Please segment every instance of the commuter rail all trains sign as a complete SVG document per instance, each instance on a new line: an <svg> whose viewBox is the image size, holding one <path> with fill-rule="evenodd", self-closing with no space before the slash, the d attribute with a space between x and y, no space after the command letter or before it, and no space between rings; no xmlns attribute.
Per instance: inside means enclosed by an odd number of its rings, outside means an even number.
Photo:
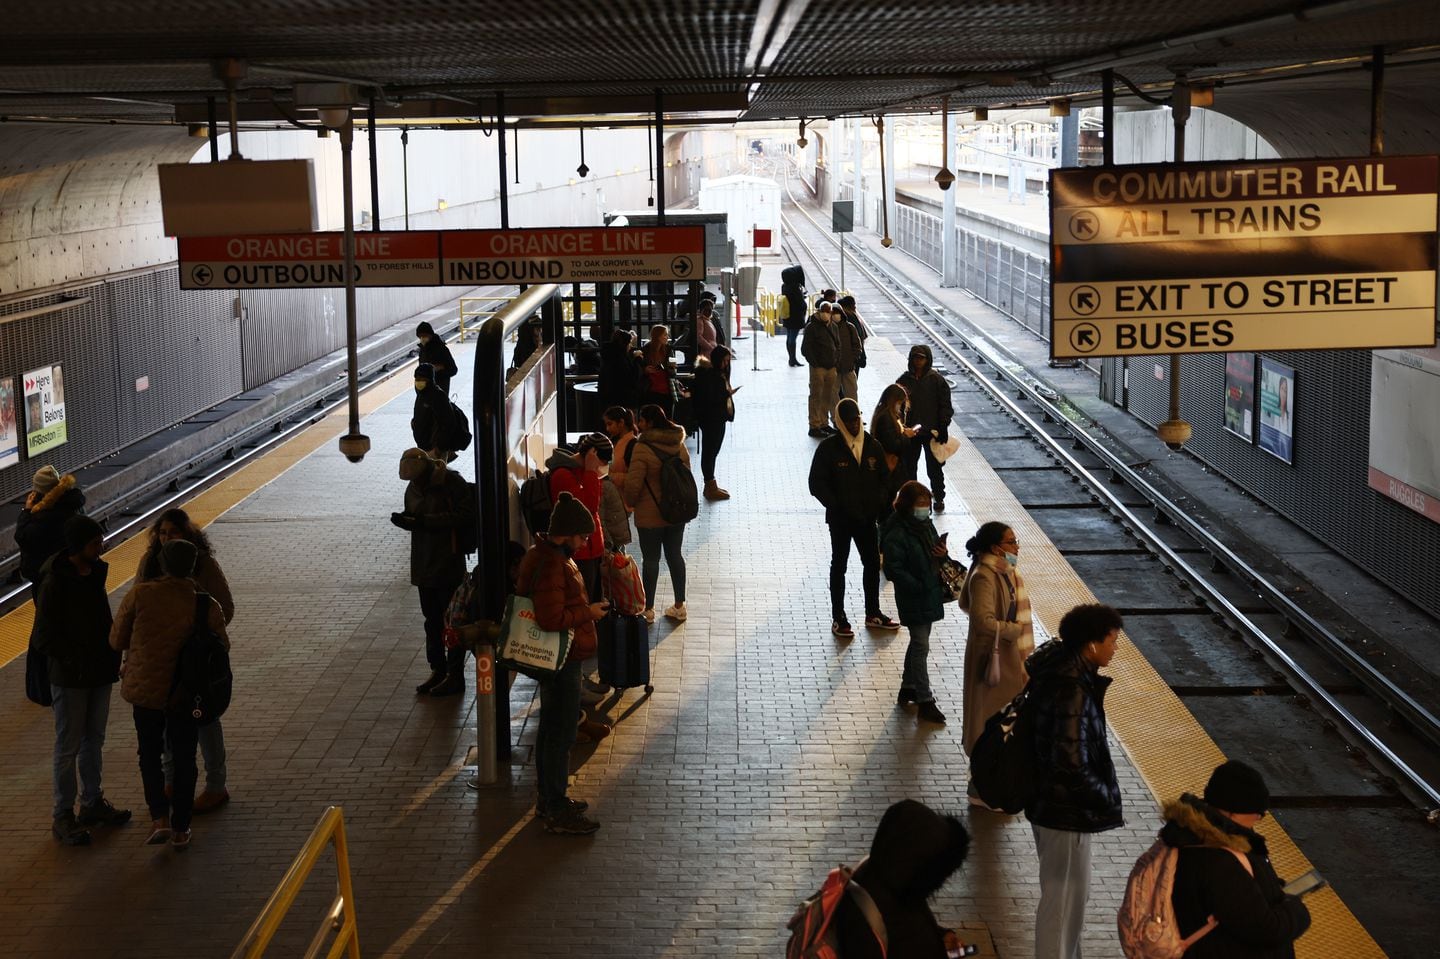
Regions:
<svg viewBox="0 0 1440 959"><path fill-rule="evenodd" d="M704 227L578 227L526 229L395 232L357 232L354 282L361 287L510 285L540 283L703 280L705 265ZM185 289L250 289L339 287L345 285L343 233L322 233L178 238L181 288Z"/></svg>
<svg viewBox="0 0 1440 959"><path fill-rule="evenodd" d="M1163 164L1057 170L1051 172L1052 320L1051 354L1053 358L1302 349L1380 348L1436 345L1437 191L1440 187L1440 159L1431 155L1248 163Z"/></svg>

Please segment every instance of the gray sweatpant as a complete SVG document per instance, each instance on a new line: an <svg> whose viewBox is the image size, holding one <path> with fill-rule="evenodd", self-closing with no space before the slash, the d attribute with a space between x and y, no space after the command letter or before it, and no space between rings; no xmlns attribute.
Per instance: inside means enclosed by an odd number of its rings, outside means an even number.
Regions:
<svg viewBox="0 0 1440 959"><path fill-rule="evenodd" d="M1031 823L1039 858L1040 901L1036 912L1035 941L1035 959L1082 959L1080 946L1091 875L1091 834L1050 829Z"/></svg>

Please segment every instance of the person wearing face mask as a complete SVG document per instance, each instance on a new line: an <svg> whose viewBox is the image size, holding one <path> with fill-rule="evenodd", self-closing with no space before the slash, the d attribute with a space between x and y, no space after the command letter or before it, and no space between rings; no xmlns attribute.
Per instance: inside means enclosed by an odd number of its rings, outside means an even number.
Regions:
<svg viewBox="0 0 1440 959"><path fill-rule="evenodd" d="M937 532L931 518L931 497L928 489L918 482L908 481L901 487L895 499L893 511L881 526L880 541L885 573L894 586L899 622L909 630L910 639L905 658L897 705L916 704L918 719L943 725L947 719L936 704L929 680L928 661L929 643L933 624L943 618L943 599L938 563L947 556L945 541Z"/></svg>
<svg viewBox="0 0 1440 959"><path fill-rule="evenodd" d="M597 653L595 622L603 618L609 608L606 602L591 602L573 557L587 542L595 527L591 511L567 492L561 492L552 512L547 533L539 536L522 561L516 578L516 594L531 598L538 626L547 631L572 630L572 642L566 663L555 675L540 681L540 715L534 750L538 795L535 809L547 832L564 835L586 835L595 833L601 824L585 815L588 803L567 797L570 748L574 743L581 714L581 662Z"/></svg>
<svg viewBox="0 0 1440 959"><path fill-rule="evenodd" d="M436 334L430 323L423 321L417 325L416 334L419 341L418 357L420 362L429 364L433 367L434 382L440 393L448 394L451 378L458 374L458 365L443 339Z"/></svg>
<svg viewBox="0 0 1440 959"><path fill-rule="evenodd" d="M451 428L451 411L448 396L436 385L434 368L429 363L420 363L416 368L414 376L415 402L411 420L412 436L416 447L428 453L431 457L448 461L453 458L447 448L447 441Z"/></svg>
<svg viewBox="0 0 1440 959"><path fill-rule="evenodd" d="M1013 528L994 520L983 525L965 545L972 561L958 603L969 616L962 689L963 745L969 756L988 719L1018 695L1028 679L1023 663L1034 647L1029 595L1018 569L1019 547ZM986 680L992 650L998 642L1000 649L1000 682L989 686ZM970 804L985 806L971 786Z"/></svg>
<svg viewBox="0 0 1440 959"><path fill-rule="evenodd" d="M601 475L603 462L609 461L614 447L606 434L592 433L581 438L572 450L559 446L546 462L549 473L549 488L552 504L557 502L561 493L568 493L590 510L594 524L588 541L578 549L573 558L581 573L588 595L600 596L602 561L606 546L601 516L603 489Z"/></svg>
<svg viewBox="0 0 1440 959"><path fill-rule="evenodd" d="M932 438L943 444L948 441L950 425L954 415L949 384L934 368L933 354L929 346L921 344L911 348L907 363L907 371L895 381L905 388L910 400L911 425L919 426L919 435L911 448L907 475L918 478L919 459L923 453L934 498L933 509L943 513L946 490L943 465L929 448Z"/></svg>
<svg viewBox="0 0 1440 959"><path fill-rule="evenodd" d="M808 421L810 437L822 439L834 433L834 429L827 425L827 419L838 397L838 364L840 351L839 333L832 321L832 305L827 301L822 301L804 329L801 351L810 368Z"/></svg>
<svg viewBox="0 0 1440 959"><path fill-rule="evenodd" d="M391 523L411 534L410 572L412 585L417 588L424 621L427 661L432 671L428 679L416 687L416 694L438 696L457 695L465 690L465 650L462 646L446 652L443 639L445 613L453 593L466 574L465 557L457 538L457 531L473 524L476 507L466 480L424 451L415 447L402 453L398 476L407 482L403 512L391 513Z"/></svg>
<svg viewBox="0 0 1440 959"><path fill-rule="evenodd" d="M1115 655L1123 620L1116 610L1100 603L1075 606L1059 622L1060 639L1044 644L1026 662L1034 702L1035 772L1035 793L1024 812L1033 829L1039 861L1040 900L1035 918L1036 959L1078 959L1089 889L1092 834L1124 826L1121 793L1107 739L1104 697L1112 678L1099 674Z"/></svg>

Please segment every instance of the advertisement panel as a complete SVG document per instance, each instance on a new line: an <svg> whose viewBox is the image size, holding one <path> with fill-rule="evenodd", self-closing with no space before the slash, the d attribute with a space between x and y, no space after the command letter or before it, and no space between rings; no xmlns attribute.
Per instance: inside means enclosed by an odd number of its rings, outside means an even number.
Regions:
<svg viewBox="0 0 1440 959"><path fill-rule="evenodd" d="M23 374L24 391L27 458L32 458L45 451L68 442L62 366L57 364Z"/></svg>
<svg viewBox="0 0 1440 959"><path fill-rule="evenodd" d="M1255 354L1251 352L1226 354L1224 428L1250 442L1254 442L1255 364Z"/></svg>
<svg viewBox="0 0 1440 959"><path fill-rule="evenodd" d="M1288 464L1293 462L1293 412L1296 399L1295 388L1295 370L1263 356L1260 360L1261 376L1259 390L1260 412L1260 447Z"/></svg>
<svg viewBox="0 0 1440 959"><path fill-rule="evenodd" d="M0 469L16 464L19 460L19 432L14 381L9 377L2 377L0 381Z"/></svg>

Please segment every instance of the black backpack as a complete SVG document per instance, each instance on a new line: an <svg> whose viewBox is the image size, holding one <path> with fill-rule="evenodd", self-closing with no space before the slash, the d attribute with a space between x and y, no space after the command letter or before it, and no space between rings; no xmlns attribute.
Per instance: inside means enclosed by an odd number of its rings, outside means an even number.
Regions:
<svg viewBox="0 0 1440 959"><path fill-rule="evenodd" d="M1020 813L1038 794L1037 770L1038 762L1035 725L1036 699L1032 681L999 712L989 718L974 746L971 756L971 780L981 799L990 807L1011 814Z"/></svg>
<svg viewBox="0 0 1440 959"><path fill-rule="evenodd" d="M188 716L199 725L205 725L221 718L231 701L233 680L227 648L209 624L209 611L212 600L209 594L196 591L196 619L193 632L180 651L168 704L169 712Z"/></svg>
<svg viewBox="0 0 1440 959"><path fill-rule="evenodd" d="M553 506L550 495L550 473L546 471L537 471L521 484L519 492L519 504L522 517L532 536L547 532Z"/></svg>
<svg viewBox="0 0 1440 959"><path fill-rule="evenodd" d="M469 421L462 409L453 401L449 401L449 417L441 447L450 452L459 452L468 448L473 438L470 430Z"/></svg>
<svg viewBox="0 0 1440 959"><path fill-rule="evenodd" d="M464 489L463 495L467 497L468 511L460 511L465 521L455 528L455 546L457 552L466 555L478 553L479 531L478 500L478 485L462 478Z"/></svg>
<svg viewBox="0 0 1440 959"><path fill-rule="evenodd" d="M658 507L662 520L671 525L687 523L697 517L699 512L698 489L692 472L678 454L665 454L650 441L638 440L648 446L660 461L660 491L658 497L647 479L647 486Z"/></svg>

